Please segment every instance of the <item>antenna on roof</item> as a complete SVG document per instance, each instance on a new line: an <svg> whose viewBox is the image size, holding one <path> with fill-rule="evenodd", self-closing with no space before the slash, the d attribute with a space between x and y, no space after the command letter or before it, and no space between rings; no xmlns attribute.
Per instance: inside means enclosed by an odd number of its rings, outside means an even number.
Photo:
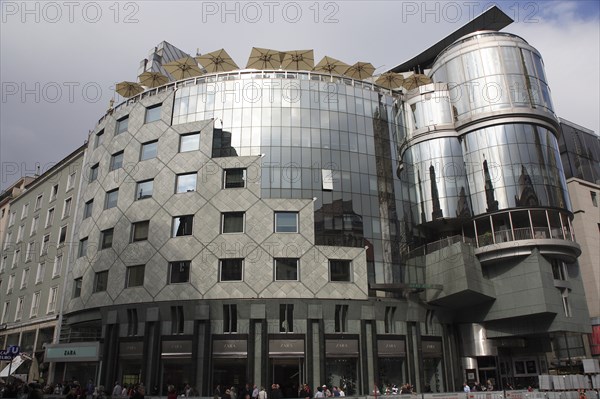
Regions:
<svg viewBox="0 0 600 399"><path fill-rule="evenodd" d="M36 165L36 173L35 177L38 177L40 174L40 165L38 165L40 164Z"/></svg>
<svg viewBox="0 0 600 399"><path fill-rule="evenodd" d="M202 54L199 52L199 48L197 48L196 52L196 56L200 56Z"/></svg>

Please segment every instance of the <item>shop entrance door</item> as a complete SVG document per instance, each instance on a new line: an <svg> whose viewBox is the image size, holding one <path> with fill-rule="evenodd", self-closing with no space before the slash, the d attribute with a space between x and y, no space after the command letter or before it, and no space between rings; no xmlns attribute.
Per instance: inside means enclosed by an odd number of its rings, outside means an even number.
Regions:
<svg viewBox="0 0 600 399"><path fill-rule="evenodd" d="M283 358L279 359L271 359L272 369L272 383L279 383L283 398L296 398L298 395L298 388L300 384L304 382L304 377L305 373L304 366L304 358Z"/></svg>

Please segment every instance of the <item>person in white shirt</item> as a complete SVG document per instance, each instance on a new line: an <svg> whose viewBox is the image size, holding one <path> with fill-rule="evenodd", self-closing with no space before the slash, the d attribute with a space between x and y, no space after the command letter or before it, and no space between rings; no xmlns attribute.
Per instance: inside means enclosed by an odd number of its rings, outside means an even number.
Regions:
<svg viewBox="0 0 600 399"><path fill-rule="evenodd" d="M122 388L118 381L114 383L116 384L115 385L114 388L112 392L112 396L121 396Z"/></svg>
<svg viewBox="0 0 600 399"><path fill-rule="evenodd" d="M464 382L463 387L463 389L465 393L469 393L471 392L470 387L467 383L468 382Z"/></svg>

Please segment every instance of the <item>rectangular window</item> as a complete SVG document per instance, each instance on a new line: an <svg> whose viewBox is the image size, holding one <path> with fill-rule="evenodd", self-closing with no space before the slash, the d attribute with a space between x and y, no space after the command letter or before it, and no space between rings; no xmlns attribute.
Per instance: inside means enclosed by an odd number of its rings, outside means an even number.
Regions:
<svg viewBox="0 0 600 399"><path fill-rule="evenodd" d="M40 294L40 292L38 291L33 294L30 312L30 318L33 317L37 316L39 304Z"/></svg>
<svg viewBox="0 0 600 399"><path fill-rule="evenodd" d="M133 308L131 309L127 309L128 334L128 336L136 336L138 331L138 322L137 309Z"/></svg>
<svg viewBox="0 0 600 399"><path fill-rule="evenodd" d="M8 256L3 256L1 260L0 261L0 273L2 273L6 270L7 260Z"/></svg>
<svg viewBox="0 0 600 399"><path fill-rule="evenodd" d="M115 136L116 135L118 135L128 130L128 122L129 118L130 117L126 116L117 121L116 132Z"/></svg>
<svg viewBox="0 0 600 399"><path fill-rule="evenodd" d="M193 215L184 215L182 216L178 216L173 218L172 231L172 237L185 236L192 235L193 225Z"/></svg>
<svg viewBox="0 0 600 399"><path fill-rule="evenodd" d="M280 317L279 322L280 320L279 327L280 325L279 331L286 333L293 332L293 318L294 304L280 304Z"/></svg>
<svg viewBox="0 0 600 399"><path fill-rule="evenodd" d="M16 217L16 212L11 212L9 216L8 228L14 225Z"/></svg>
<svg viewBox="0 0 600 399"><path fill-rule="evenodd" d="M15 250L14 256L12 260L11 268L16 268L18 263L20 259L20 250Z"/></svg>
<svg viewBox="0 0 600 399"><path fill-rule="evenodd" d="M552 259L551 262L553 277L556 280L567 280L566 266L565 265L563 261L556 259Z"/></svg>
<svg viewBox="0 0 600 399"><path fill-rule="evenodd" d="M101 232L100 249L104 249L111 248L113 240L114 230L113 228L102 231Z"/></svg>
<svg viewBox="0 0 600 399"><path fill-rule="evenodd" d="M42 262L38 264L35 281L35 285L36 284L42 283L44 278L45 272L45 262Z"/></svg>
<svg viewBox="0 0 600 399"><path fill-rule="evenodd" d="M59 185L57 184L52 187L49 201L54 201L56 199L58 192Z"/></svg>
<svg viewBox="0 0 600 399"><path fill-rule="evenodd" d="M84 237L86 238L82 238L79 242L78 251L78 257L82 257L87 255L87 249L88 241L88 237Z"/></svg>
<svg viewBox="0 0 600 399"><path fill-rule="evenodd" d="M192 151L199 150L200 140L200 133L192 133L190 134L181 135L180 138L179 152L187 152Z"/></svg>
<svg viewBox="0 0 600 399"><path fill-rule="evenodd" d="M16 310L14 322L21 320L23 311L24 303L24 297L19 297L17 301L17 305Z"/></svg>
<svg viewBox="0 0 600 399"><path fill-rule="evenodd" d="M8 231L6 235L4 244L3 248L5 251L12 242L12 231Z"/></svg>
<svg viewBox="0 0 600 399"><path fill-rule="evenodd" d="M43 194L41 194L37 196L35 204L35 210L39 210L41 207L43 196Z"/></svg>
<svg viewBox="0 0 600 399"><path fill-rule="evenodd" d="M181 193L197 191L196 190L197 173L189 173L187 174L181 174L177 175L176 184L176 193Z"/></svg>
<svg viewBox="0 0 600 399"><path fill-rule="evenodd" d="M73 298L77 298L81 296L82 280L81 276L80 278L78 278L74 279Z"/></svg>
<svg viewBox="0 0 600 399"><path fill-rule="evenodd" d="M223 321L224 327L223 329L224 333L237 333L237 304L224 304L223 307Z"/></svg>
<svg viewBox="0 0 600 399"><path fill-rule="evenodd" d="M27 217L28 216L29 204L29 203L23 205L21 219L23 219Z"/></svg>
<svg viewBox="0 0 600 399"><path fill-rule="evenodd" d="M298 259L290 258L279 258L275 260L275 281L298 281Z"/></svg>
<svg viewBox="0 0 600 399"><path fill-rule="evenodd" d="M329 269L330 281L335 282L351 282L351 260L344 260L330 259L329 262Z"/></svg>
<svg viewBox="0 0 600 399"><path fill-rule="evenodd" d="M70 215L71 210L72 198L69 198L65 200L63 210L62 217L63 219L69 217Z"/></svg>
<svg viewBox="0 0 600 399"><path fill-rule="evenodd" d="M57 301L58 295L58 286L54 286L56 287L51 287L49 292L47 309L47 313L50 313L55 312L56 308ZM76 296L80 296L81 286L81 284L79 284L79 294ZM81 279L78 279L80 283L81 283Z"/></svg>
<svg viewBox="0 0 600 399"><path fill-rule="evenodd" d="M29 275L30 268L26 268L24 269L23 269L21 282L20 287L20 289L25 289L27 286Z"/></svg>
<svg viewBox="0 0 600 399"><path fill-rule="evenodd" d="M246 169L240 168L234 169L224 169L224 189L233 188L242 188L246 186Z"/></svg>
<svg viewBox="0 0 600 399"><path fill-rule="evenodd" d="M101 130L101 131L96 134L95 142L94 145L94 149L98 148L103 143L104 139L104 129Z"/></svg>
<svg viewBox="0 0 600 399"><path fill-rule="evenodd" d="M145 180L147 181L138 182L136 186L136 200L151 198L153 194L153 180Z"/></svg>
<svg viewBox="0 0 600 399"><path fill-rule="evenodd" d="M51 208L47 211L47 215L45 227L49 227L52 225L54 216L54 208Z"/></svg>
<svg viewBox="0 0 600 399"><path fill-rule="evenodd" d="M298 212L275 212L275 233L298 233Z"/></svg>
<svg viewBox="0 0 600 399"><path fill-rule="evenodd" d="M158 140L154 140L154 141L143 143L141 148L140 161L141 161L149 159L156 158L157 154Z"/></svg>
<svg viewBox="0 0 600 399"><path fill-rule="evenodd" d="M10 302L5 302L3 308L2 315L1 324L5 324L7 322L8 318L9 306L10 308Z"/></svg>
<svg viewBox="0 0 600 399"><path fill-rule="evenodd" d="M189 282L189 278L190 268L191 261L178 261L174 262L169 262L169 283L172 284L181 283L185 283Z"/></svg>
<svg viewBox="0 0 600 399"><path fill-rule="evenodd" d="M32 236L35 234L36 234L39 223L39 215L33 218L31 227L30 232L30 236Z"/></svg>
<svg viewBox="0 0 600 399"><path fill-rule="evenodd" d="M24 224L19 226L17 234L16 243L22 242L23 236L25 226Z"/></svg>
<svg viewBox="0 0 600 399"><path fill-rule="evenodd" d="M594 207L598 207L597 193L593 191L590 192L591 195L592 203Z"/></svg>
<svg viewBox="0 0 600 399"><path fill-rule="evenodd" d="M89 180L90 183L94 181L98 178L99 168L99 163L96 164L90 167Z"/></svg>
<svg viewBox="0 0 600 399"><path fill-rule="evenodd" d="M61 227L59 234L59 239L58 244L59 246L65 243L67 234L67 225L65 225Z"/></svg>
<svg viewBox="0 0 600 399"><path fill-rule="evenodd" d="M50 234L48 234L43 237L40 254L41 256L46 255L48 251L50 238Z"/></svg>
<svg viewBox="0 0 600 399"><path fill-rule="evenodd" d="M243 259L220 259L220 281L243 281Z"/></svg>
<svg viewBox="0 0 600 399"><path fill-rule="evenodd" d="M8 279L7 288L7 295L12 293L14 288L15 274L11 274Z"/></svg>
<svg viewBox="0 0 600 399"><path fill-rule="evenodd" d="M74 188L76 173L77 172L72 172L74 173L69 174L67 182L66 192Z"/></svg>
<svg viewBox="0 0 600 399"><path fill-rule="evenodd" d="M105 204L104 210L105 209L109 209L117 206L118 196L118 189L116 189L106 193Z"/></svg>
<svg viewBox="0 0 600 399"><path fill-rule="evenodd" d="M32 260L35 252L35 243L33 242L29 242L27 248L27 250L25 260L27 262Z"/></svg>
<svg viewBox="0 0 600 399"><path fill-rule="evenodd" d="M132 242L144 241L148 239L149 229L149 221L140 221L138 222L132 223L131 243Z"/></svg>
<svg viewBox="0 0 600 399"><path fill-rule="evenodd" d="M120 151L112 155L111 158L110 164L109 171L112 171L117 169L122 168L123 164L124 151Z"/></svg>
<svg viewBox="0 0 600 399"><path fill-rule="evenodd" d="M161 109L162 104L158 104L147 108L145 114L145 123L148 123L160 120L161 116Z"/></svg>
<svg viewBox="0 0 600 399"><path fill-rule="evenodd" d="M93 206L94 200L92 199L88 201L84 204L83 220L84 219L85 219L92 216Z"/></svg>
<svg viewBox="0 0 600 399"><path fill-rule="evenodd" d="M571 311L571 309L568 296L569 296L569 289L567 288L562 288L561 290L561 294L564 312L566 317L570 317L572 316Z"/></svg>
<svg viewBox="0 0 600 399"><path fill-rule="evenodd" d="M390 306L386 306L385 310L384 329L385 333L390 334L391 334L395 333L395 329L394 316L395 315L396 307Z"/></svg>
<svg viewBox="0 0 600 399"><path fill-rule="evenodd" d="M143 286L144 283L145 265L137 265L128 267L127 266L126 284L125 288Z"/></svg>
<svg viewBox="0 0 600 399"><path fill-rule="evenodd" d="M184 317L183 306L171 306L171 330L172 334L184 334Z"/></svg>
<svg viewBox="0 0 600 399"><path fill-rule="evenodd" d="M233 233L244 233L244 218L245 212L229 212L227 213L222 213L222 234Z"/></svg>
<svg viewBox="0 0 600 399"><path fill-rule="evenodd" d="M54 265L53 264L52 278L54 278L60 276L62 272L62 268L63 256L62 254L58 254L55 258Z"/></svg>
<svg viewBox="0 0 600 399"><path fill-rule="evenodd" d="M331 191L333 190L334 178L334 174L333 170L326 169L322 169L322 190L327 191Z"/></svg>
<svg viewBox="0 0 600 399"><path fill-rule="evenodd" d="M335 332L347 332L347 319L348 305L335 305Z"/></svg>
<svg viewBox="0 0 600 399"><path fill-rule="evenodd" d="M108 271L103 271L101 272L96 272L95 277L93 293L106 291L108 282Z"/></svg>

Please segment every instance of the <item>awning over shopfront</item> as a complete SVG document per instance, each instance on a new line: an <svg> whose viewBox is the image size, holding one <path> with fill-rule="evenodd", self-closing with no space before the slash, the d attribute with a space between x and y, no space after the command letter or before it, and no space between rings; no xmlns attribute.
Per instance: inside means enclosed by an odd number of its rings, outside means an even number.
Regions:
<svg viewBox="0 0 600 399"><path fill-rule="evenodd" d="M0 377L9 377L9 369L10 371L10 375L15 374L15 373L19 367L20 366L24 363L26 359L23 357L19 355L14 358L10 364L5 367L1 372L0 370Z"/></svg>

